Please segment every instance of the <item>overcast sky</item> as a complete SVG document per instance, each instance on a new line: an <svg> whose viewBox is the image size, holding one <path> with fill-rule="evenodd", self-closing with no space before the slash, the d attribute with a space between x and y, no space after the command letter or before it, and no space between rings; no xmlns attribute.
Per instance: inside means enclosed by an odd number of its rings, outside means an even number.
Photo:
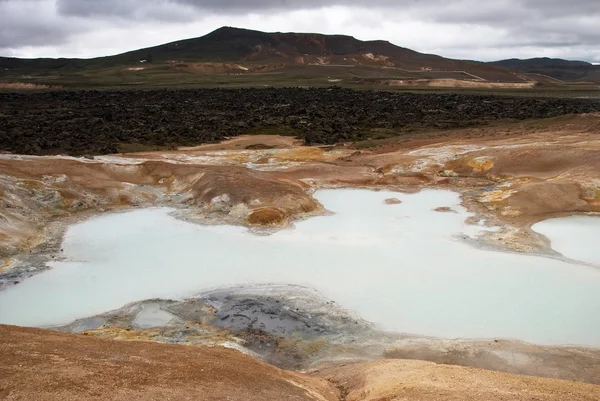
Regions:
<svg viewBox="0 0 600 401"><path fill-rule="evenodd" d="M222 26L232 26L272 32L311 32L348 34L362 40L383 39L404 47L448 57L489 61L506 58L555 57L600 62L600 0L319 0L0 0L0 55L20 57L88 57L108 55L203 35Z"/></svg>

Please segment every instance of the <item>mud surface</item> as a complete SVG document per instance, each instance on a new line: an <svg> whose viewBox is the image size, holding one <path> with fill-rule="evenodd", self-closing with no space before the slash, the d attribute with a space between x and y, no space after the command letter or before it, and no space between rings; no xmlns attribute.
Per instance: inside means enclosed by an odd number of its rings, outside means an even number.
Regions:
<svg viewBox="0 0 600 401"><path fill-rule="evenodd" d="M260 285L256 286L225 288L203 293L194 298L179 301L155 299L132 303L120 309L100 315L78 320L66 326L56 327L59 331L76 333L105 338L132 339L142 339L173 344L222 345L241 350L282 368L299 369L311 366L337 344L355 341L371 332L371 325L309 288L285 285ZM148 319L148 311L153 311L154 319ZM145 318L145 324L140 324L141 318Z"/></svg>
<svg viewBox="0 0 600 401"><path fill-rule="evenodd" d="M275 285L225 288L200 294L194 298L178 301L153 299L135 303L105 314L78 320L66 326L55 328L62 332L79 333L88 336L121 340L139 340L175 344L222 346L233 348L284 369L313 369L335 361L356 361L388 359L423 360L443 364L464 366L503 372L579 381L600 384L600 350L586 348L538 346L516 341L498 340L448 340L379 331L368 323L311 289L299 286ZM168 319L155 319L153 324L139 325L140 317L146 315L149 309Z"/></svg>
<svg viewBox="0 0 600 401"><path fill-rule="evenodd" d="M600 111L600 101L588 99L511 98L488 96L391 93L376 91L357 91L339 88L321 89L220 89L121 91L54 91L30 93L0 93L0 150L16 153L41 155L65 153L75 155L116 153L125 145L160 147L174 147L211 142L246 133L268 131L272 133L298 135L308 144L330 144L352 140L368 139L370 129L426 128L445 129L480 125L490 120L546 118L567 114Z"/></svg>

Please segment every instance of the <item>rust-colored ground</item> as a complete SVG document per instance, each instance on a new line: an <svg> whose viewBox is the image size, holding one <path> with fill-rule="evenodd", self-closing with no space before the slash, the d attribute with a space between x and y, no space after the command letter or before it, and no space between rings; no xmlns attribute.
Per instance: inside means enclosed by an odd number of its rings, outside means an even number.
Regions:
<svg viewBox="0 0 600 401"><path fill-rule="evenodd" d="M568 401L584 400L595 401L600 399L600 386L559 380L529 377L419 361L391 360L363 363L344 363L331 365L310 374L306 374L284 371L255 360L236 351L219 348L105 340L79 335L68 335L55 332L0 325L0 398L10 400L242 400L270 401L289 400L331 401L336 400L360 401L407 400L432 401L436 400L477 401L507 400Z"/></svg>
<svg viewBox="0 0 600 401"><path fill-rule="evenodd" d="M465 401L519 401L523 400L550 401L566 401L585 400L594 401L600 399L600 386L549 379L543 379L482 370L417 361L394 360L367 363L334 365L316 373L317 376L326 378L346 391L346 401Z"/></svg>
<svg viewBox="0 0 600 401"><path fill-rule="evenodd" d="M337 400L337 390L325 380L295 373L283 371L235 351L221 348L194 347L138 342L126 342L96 339L80 335L66 335L55 332L6 326L0 326L0 399L15 400L158 400L254 400L258 401L301 400L322 401Z"/></svg>
<svg viewBox="0 0 600 401"><path fill-rule="evenodd" d="M236 138L222 143L169 151L99 156L92 160L56 156L44 157L0 155L0 256L8 257L45 242L40 236L49 222L80 214L130 206L171 205L186 207L213 219L235 224L283 226L307 213L320 213L321 207L309 196L312 190L325 187L369 187L415 191L425 187L453 189L465 193L465 204L473 211L500 225L509 224L516 227L518 239L504 232L496 239L504 245L519 250L535 250L536 241L526 238L529 225L544 218L572 213L600 212L600 115L583 115L531 122L513 123L473 129L405 134L401 137L347 146L327 147L303 147L293 138L261 135Z"/></svg>

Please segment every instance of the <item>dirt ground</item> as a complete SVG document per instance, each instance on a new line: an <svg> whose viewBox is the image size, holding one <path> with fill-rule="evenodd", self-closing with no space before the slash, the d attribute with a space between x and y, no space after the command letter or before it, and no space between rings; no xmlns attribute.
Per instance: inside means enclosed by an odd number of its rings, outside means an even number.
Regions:
<svg viewBox="0 0 600 401"><path fill-rule="evenodd" d="M550 379L534 378L426 362L393 360L368 363L344 363L336 364L308 374L283 371L235 351L226 349L160 344L144 342L122 342L0 325L0 398L8 400L162 400L310 400L314 401L449 400L481 401L502 400L599 400L600 386Z"/></svg>
<svg viewBox="0 0 600 401"><path fill-rule="evenodd" d="M442 400L446 401L539 400L553 400L557 401L570 400L597 400L600 396L600 386L555 380L534 378L453 366L443 365L418 361L392 360L355 364L347 364L341 363L314 373L315 376L325 378L343 389L346 401L380 401L384 400L397 401L404 400L435 401Z"/></svg>
<svg viewBox="0 0 600 401"><path fill-rule="evenodd" d="M54 332L5 326L0 326L0 399L12 400L135 400L235 400L278 401L283 399L296 400L337 400L337 390L325 380L295 373L283 371L235 351L221 348L193 347L137 342L123 342L90 338L83 336L66 335Z"/></svg>

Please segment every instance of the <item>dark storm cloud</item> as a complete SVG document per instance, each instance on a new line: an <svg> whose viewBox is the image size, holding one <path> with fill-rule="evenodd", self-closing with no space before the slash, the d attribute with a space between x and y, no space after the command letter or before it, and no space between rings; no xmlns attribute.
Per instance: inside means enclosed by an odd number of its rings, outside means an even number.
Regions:
<svg viewBox="0 0 600 401"><path fill-rule="evenodd" d="M396 25L418 22L435 32L414 32L414 36L438 37L437 43L429 45L437 49L459 49L460 54L481 50L483 46L511 49L535 48L539 50L558 48L575 49L589 59L600 57L588 49L598 49L600 41L600 0L498 0L492 1L472 0L340 0L0 0L0 55L6 49L17 50L23 47L66 45L81 38L83 33L90 32L100 35L104 29L114 28L135 30L141 24L151 22L155 31L174 24L183 24L217 18L227 24L230 20L242 21L250 14L264 18L279 21L275 26L281 28L290 11L317 10L336 5L354 14L344 26L345 33L352 34L364 27L372 33L383 32L379 37L403 45L403 36L393 37ZM298 19L293 26L304 31L322 31L320 23ZM476 29L489 35L473 38L464 38ZM326 15L324 22L335 21L338 15L335 11ZM364 15L371 11L371 19L375 14L375 20L365 24ZM451 37L447 35L454 30L462 32ZM190 36L206 33L194 31ZM257 29L271 30L268 25ZM132 42L129 47L136 48Z"/></svg>
<svg viewBox="0 0 600 401"><path fill-rule="evenodd" d="M47 45L58 44L64 42L71 34L74 27L70 27L60 23L60 19L52 15L52 10L44 7L45 3L41 1L23 1L19 2L12 0L0 0L0 49L3 48L24 46Z"/></svg>
<svg viewBox="0 0 600 401"><path fill-rule="evenodd" d="M59 15L69 17L100 18L104 18L108 17L113 18L117 17L131 20L148 19L162 21L183 21L188 20L193 17L193 13L189 12L198 10L183 1L163 0L56 0L56 8Z"/></svg>
<svg viewBox="0 0 600 401"><path fill-rule="evenodd" d="M587 15L600 13L600 2L596 0L576 0L572 1L556 0L499 0L492 2L472 0L372 0L367 3L363 0L126 0L58 0L57 4L60 13L67 15L89 16L94 15L131 15L136 11L167 3L184 5L217 13L241 12L246 13L261 13L285 10L310 9L332 6L344 6L378 8L390 8L398 12L405 10L421 10L439 20L466 21L483 18L492 20L496 19L501 20L508 16L525 19L533 16L558 17L573 15ZM523 11L529 12L525 15L518 15Z"/></svg>
<svg viewBox="0 0 600 401"><path fill-rule="evenodd" d="M66 29L62 30L54 26L42 25L38 23L26 25L20 23L16 24L6 23L0 29L0 48L19 47L21 46L50 45L63 43L71 34L70 30Z"/></svg>
<svg viewBox="0 0 600 401"><path fill-rule="evenodd" d="M535 44L557 46L574 43L594 43L600 39L600 28L591 33L581 21L592 17L600 27L600 0L498 0L491 2L476 0L373 0L366 4L364 0L127 0L57 0L58 13L66 16L97 17L150 18L160 20L172 20L177 18L177 13L163 12L171 7L180 6L181 18L190 17L195 11L220 15L254 13L263 14L276 13L284 11L313 9L331 6L364 7L389 10L391 19L396 14L409 13L422 20L447 24L474 24L485 25L510 31L521 40Z"/></svg>
<svg viewBox="0 0 600 401"><path fill-rule="evenodd" d="M137 10L146 8L154 1L130 1L108 0L97 0L93 1L81 0L57 0L57 7L58 13L62 15L73 16L90 17L102 15L121 16L130 16Z"/></svg>

